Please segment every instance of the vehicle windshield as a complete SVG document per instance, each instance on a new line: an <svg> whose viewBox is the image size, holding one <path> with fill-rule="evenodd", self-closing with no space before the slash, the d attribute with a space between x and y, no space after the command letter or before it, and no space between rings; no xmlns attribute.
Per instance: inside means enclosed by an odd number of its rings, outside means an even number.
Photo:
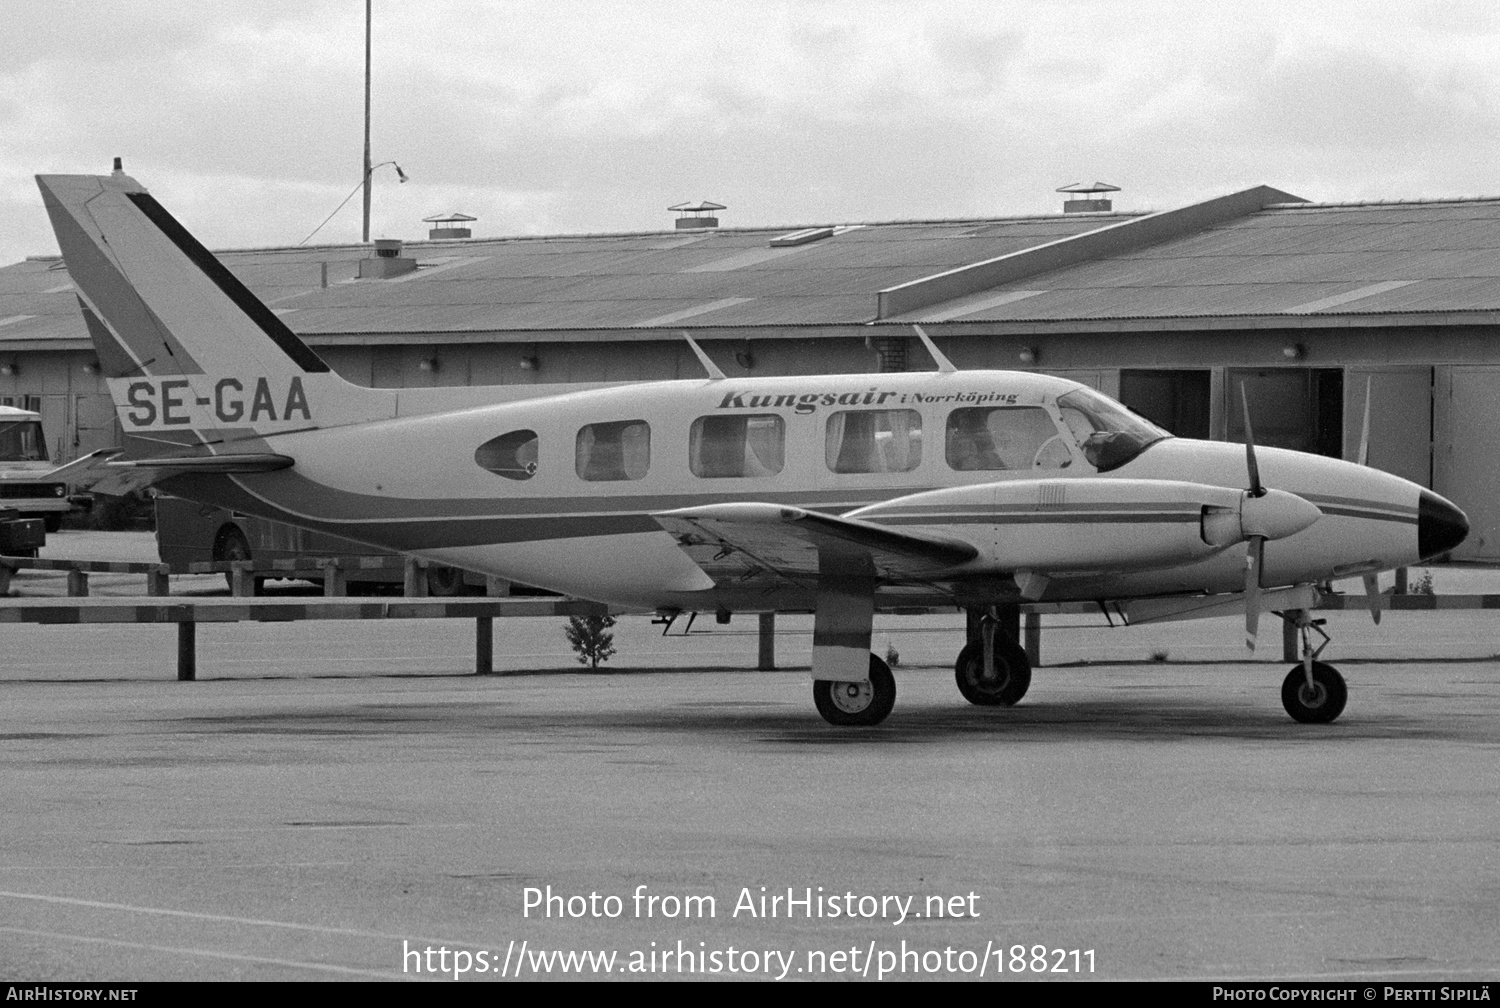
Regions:
<svg viewBox="0 0 1500 1008"><path fill-rule="evenodd" d="M1106 472L1123 466L1135 458L1149 446L1172 435L1105 396L1088 389L1078 389L1059 398L1058 405L1063 419L1077 440L1088 462L1100 472Z"/></svg>
<svg viewBox="0 0 1500 1008"><path fill-rule="evenodd" d="M19 421L0 421L0 461L38 461L47 459L42 435L40 422L36 420L21 420Z"/></svg>

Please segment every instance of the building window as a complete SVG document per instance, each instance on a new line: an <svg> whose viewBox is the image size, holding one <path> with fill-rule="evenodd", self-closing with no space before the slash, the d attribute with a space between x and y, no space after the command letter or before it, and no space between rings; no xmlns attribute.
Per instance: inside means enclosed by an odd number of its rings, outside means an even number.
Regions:
<svg viewBox="0 0 1500 1008"><path fill-rule="evenodd" d="M646 476L650 459L650 427L644 420L628 420L587 425L578 430L575 449L575 470L580 479L587 481L609 481L640 480Z"/></svg>
<svg viewBox="0 0 1500 1008"><path fill-rule="evenodd" d="M1027 470L1034 468L1064 468L1072 461L1071 450L1049 414L1041 407L977 407L956 409L949 414L946 432L946 456L949 467L959 471Z"/></svg>
<svg viewBox="0 0 1500 1008"><path fill-rule="evenodd" d="M825 455L828 468L835 473L895 473L913 471L921 463L921 416L913 410L838 411L829 417L826 428Z"/></svg>
<svg viewBox="0 0 1500 1008"><path fill-rule="evenodd" d="M780 473L784 464L784 421L777 415L714 415L697 418L691 427L689 451L691 472L696 476L707 478L735 478L772 476Z"/></svg>
<svg viewBox="0 0 1500 1008"><path fill-rule="evenodd" d="M497 475L514 480L527 480L536 474L538 457L538 440L536 432L529 430L517 430L502 435L484 443L475 452L475 462L483 468Z"/></svg>

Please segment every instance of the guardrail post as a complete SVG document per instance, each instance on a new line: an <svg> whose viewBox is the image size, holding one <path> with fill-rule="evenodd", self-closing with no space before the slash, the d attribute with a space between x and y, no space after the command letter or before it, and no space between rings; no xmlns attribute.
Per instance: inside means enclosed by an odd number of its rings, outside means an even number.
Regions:
<svg viewBox="0 0 1500 1008"><path fill-rule="evenodd" d="M164 563L147 573L147 595L152 596L168 596L170 592L169 569Z"/></svg>
<svg viewBox="0 0 1500 1008"><path fill-rule="evenodd" d="M236 597L245 597L254 595L253 561L231 561L231 594Z"/></svg>
<svg viewBox="0 0 1500 1008"><path fill-rule="evenodd" d="M476 618L476 651L475 672L479 675L493 674L493 617L484 616Z"/></svg>
<svg viewBox="0 0 1500 1008"><path fill-rule="evenodd" d="M427 562L413 557L405 558L403 593L406 597L428 597L429 591L427 576Z"/></svg>
<svg viewBox="0 0 1500 1008"><path fill-rule="evenodd" d="M341 597L347 595L347 576L339 557L319 561L319 566L323 571L323 596L328 597Z"/></svg>
<svg viewBox="0 0 1500 1008"><path fill-rule="evenodd" d="M1024 616L1024 649L1030 664L1033 668L1041 666L1041 637L1042 625L1041 614L1036 612L1026 612Z"/></svg>
<svg viewBox="0 0 1500 1008"><path fill-rule="evenodd" d="M194 681L196 673L196 623L191 621L182 621L177 623L177 677L179 681Z"/></svg>
<svg viewBox="0 0 1500 1008"><path fill-rule="evenodd" d="M758 640L758 670L766 671L775 669L775 612L759 613Z"/></svg>
<svg viewBox="0 0 1500 1008"><path fill-rule="evenodd" d="M81 570L74 569L67 571L67 593L69 597L87 597L89 593L89 582L88 573Z"/></svg>

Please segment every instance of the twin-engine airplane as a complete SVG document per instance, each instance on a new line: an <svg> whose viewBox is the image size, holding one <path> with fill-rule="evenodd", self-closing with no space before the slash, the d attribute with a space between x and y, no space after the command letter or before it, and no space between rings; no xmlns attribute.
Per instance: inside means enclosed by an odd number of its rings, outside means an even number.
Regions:
<svg viewBox="0 0 1500 1008"><path fill-rule="evenodd" d="M974 705L1014 705L1028 689L1031 669L1019 644L996 626L1002 605L1090 599L1137 622L1244 611L1252 648L1259 613L1274 610L1299 628L1303 658L1284 679L1283 705L1299 722L1331 722L1345 707L1346 685L1334 667L1316 660L1315 583L1363 574L1378 617L1374 575L1452 550L1468 532L1467 518L1444 498L1387 473L1319 455L1176 438L1083 384L1038 374L956 370L925 336L938 372L727 379L696 346L710 378L586 387L372 389L343 381L133 180L119 171L111 176L39 176L39 183L122 423L136 448L106 463L105 489L154 484L169 493L593 600L666 612L814 612L814 703L833 725L876 725L892 710L896 690L888 665L869 651L877 608L949 604L982 614L976 639L960 652L955 673L960 693Z"/></svg>

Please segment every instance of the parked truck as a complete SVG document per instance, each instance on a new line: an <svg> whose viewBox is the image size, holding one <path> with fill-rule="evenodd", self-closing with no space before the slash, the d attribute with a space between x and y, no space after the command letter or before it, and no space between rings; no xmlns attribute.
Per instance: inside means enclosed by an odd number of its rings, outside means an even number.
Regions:
<svg viewBox="0 0 1500 1008"><path fill-rule="evenodd" d="M50 478L58 469L49 461L40 414L11 406L0 406L0 509L16 511L24 519L42 519L46 532L57 532L64 517L75 506L66 481Z"/></svg>

